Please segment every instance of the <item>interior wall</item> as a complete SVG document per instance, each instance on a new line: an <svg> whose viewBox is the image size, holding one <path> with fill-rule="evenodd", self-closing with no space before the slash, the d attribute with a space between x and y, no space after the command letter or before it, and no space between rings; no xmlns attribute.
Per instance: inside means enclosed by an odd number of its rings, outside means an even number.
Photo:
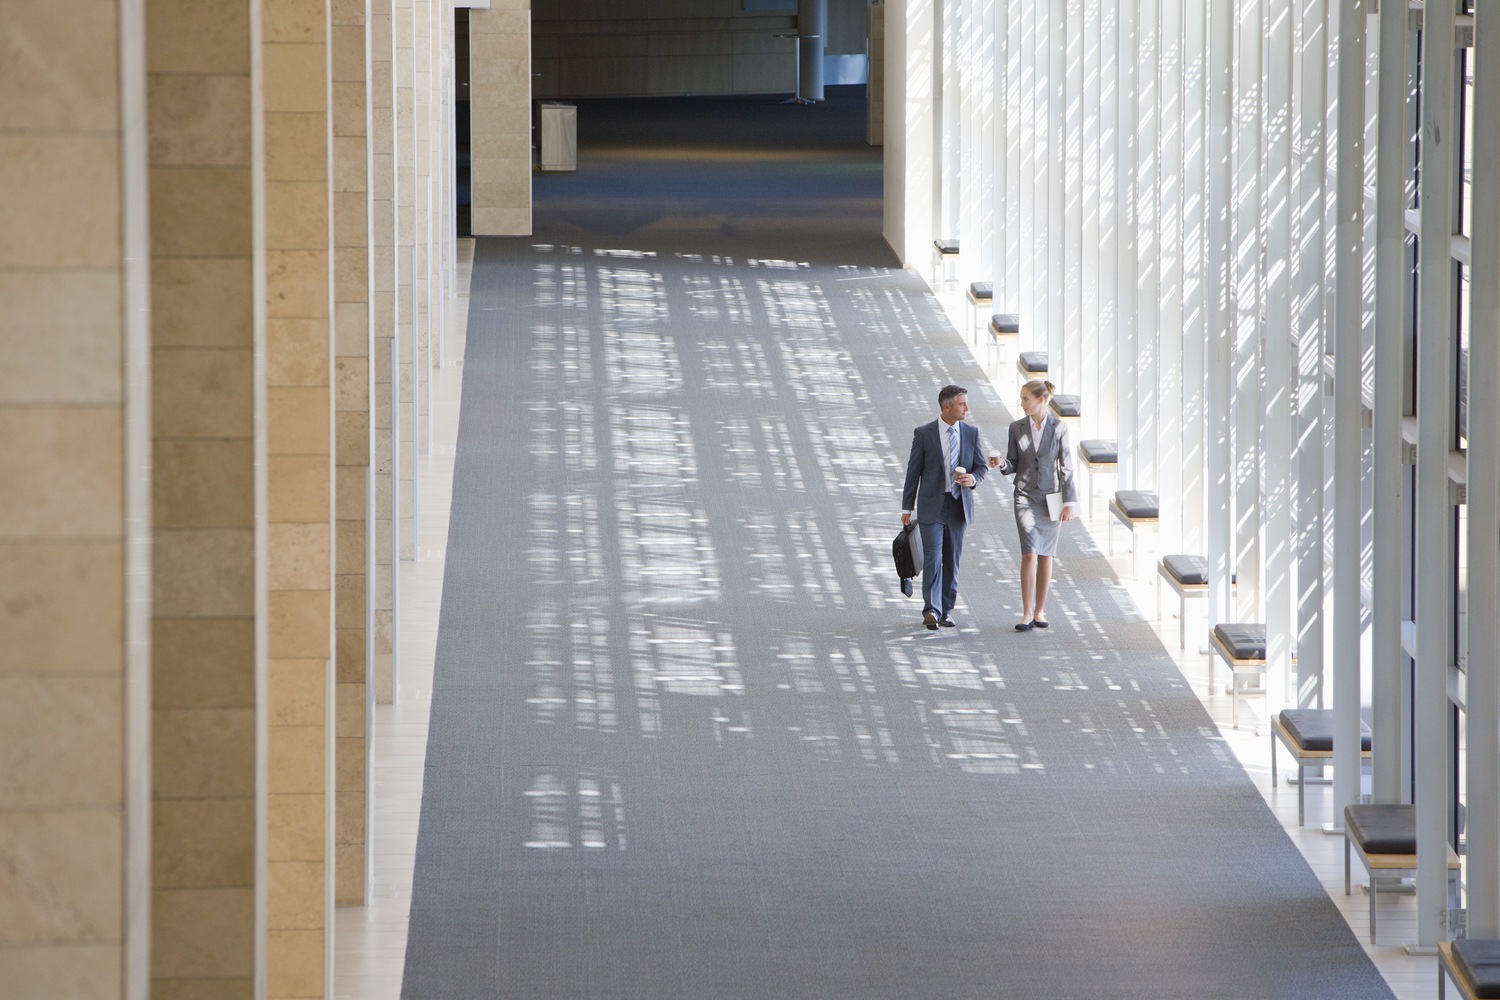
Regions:
<svg viewBox="0 0 1500 1000"><path fill-rule="evenodd" d="M538 0L533 5L534 96L538 98L790 92L795 86L795 2L783 11L744 10L744 0ZM866 52L866 0L828 0L828 55Z"/></svg>

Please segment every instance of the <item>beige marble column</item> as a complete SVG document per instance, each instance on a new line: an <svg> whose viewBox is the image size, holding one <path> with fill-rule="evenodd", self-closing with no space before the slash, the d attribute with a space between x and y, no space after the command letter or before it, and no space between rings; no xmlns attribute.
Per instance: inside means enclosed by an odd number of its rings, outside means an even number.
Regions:
<svg viewBox="0 0 1500 1000"><path fill-rule="evenodd" d="M490 9L471 9L471 124L472 230L475 235L530 235L531 217L530 8L530 0L494 0Z"/></svg>
<svg viewBox="0 0 1500 1000"><path fill-rule="evenodd" d="M395 609L399 590L399 577L397 573L395 502L399 494L395 474L396 419L399 409L393 404L396 332L395 155L395 96L392 0L372 0L370 9L371 101L370 136L372 237L374 270L372 277L374 364L375 567L373 644L375 700L383 705L392 703L397 662Z"/></svg>
<svg viewBox="0 0 1500 1000"><path fill-rule="evenodd" d="M307 835L282 841L267 859L266 936L266 997L273 998L323 997L327 986L326 923L329 917L330 793L328 777L333 729L332 653L333 514L332 291L331 285L329 12L325 2L262 0L265 197L265 384L268 523L265 548L268 621L267 815L270 829L293 826Z"/></svg>
<svg viewBox="0 0 1500 1000"><path fill-rule="evenodd" d="M369 869L369 775L368 760L370 648L374 546L374 501L371 458L374 439L371 406L373 397L371 276L372 270L367 24L365 0L334 0L332 26L335 290L336 508L335 649L337 744L336 775L336 903L364 903Z"/></svg>
<svg viewBox="0 0 1500 1000"><path fill-rule="evenodd" d="M256 535L266 524L256 485L256 352L263 335L255 289L257 176L252 164L252 2L185 7L170 0L149 0L148 42L151 201L154 579L153 636L153 993L251 997L256 976L257 686L265 671L264 651L256 638L257 594Z"/></svg>
<svg viewBox="0 0 1500 1000"><path fill-rule="evenodd" d="M432 171L431 162L433 117L432 92L433 0L413 0L414 43L413 48L413 149L415 165L413 199L413 253L415 261L413 299L415 310L413 338L413 403L416 414L414 460L427 455L429 433L429 352L432 340L430 290L430 207Z"/></svg>
<svg viewBox="0 0 1500 1000"><path fill-rule="evenodd" d="M417 410L415 404L415 327L413 284L416 219L416 174L414 78L415 66L415 0L394 0L393 15L395 50L396 149L395 188L396 212L396 313L398 412L394 420L396 485L396 548L401 560L415 559L416 492L415 487L415 451Z"/></svg>
<svg viewBox="0 0 1500 1000"><path fill-rule="evenodd" d="M456 204L454 200L455 168L453 159L455 112L453 99L455 62L454 57L455 31L454 6L452 0L441 0L437 5L439 67L435 90L438 109L437 143L434 156L438 213L436 231L438 243L436 250L438 307L435 311L437 356L433 367L438 368L456 361L446 352L447 326L446 307L453 285Z"/></svg>
<svg viewBox="0 0 1500 1000"><path fill-rule="evenodd" d="M145 208L143 9L141 3L59 3L10 5L0 28L0 312L0 644L0 993L19 1000L72 996L141 998L147 996L149 929L149 558L144 550L149 526L149 377Z"/></svg>

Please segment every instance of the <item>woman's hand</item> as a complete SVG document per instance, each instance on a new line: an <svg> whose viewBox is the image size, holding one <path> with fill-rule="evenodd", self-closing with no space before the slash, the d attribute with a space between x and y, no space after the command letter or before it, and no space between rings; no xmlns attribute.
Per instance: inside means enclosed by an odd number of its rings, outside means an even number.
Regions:
<svg viewBox="0 0 1500 1000"><path fill-rule="evenodd" d="M1060 514L1059 521L1069 521L1075 519L1075 507L1071 506L1064 506Z"/></svg>

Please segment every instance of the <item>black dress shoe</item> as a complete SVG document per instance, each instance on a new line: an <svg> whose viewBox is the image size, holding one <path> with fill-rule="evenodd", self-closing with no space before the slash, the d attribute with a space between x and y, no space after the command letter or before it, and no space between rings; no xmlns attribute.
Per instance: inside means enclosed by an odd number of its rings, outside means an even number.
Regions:
<svg viewBox="0 0 1500 1000"><path fill-rule="evenodd" d="M944 615L939 621L939 625L946 627L956 627L956 622L949 616Z"/></svg>
<svg viewBox="0 0 1500 1000"><path fill-rule="evenodd" d="M923 617L923 622L927 629L935 631L938 627L938 615L933 609L924 610Z"/></svg>
<svg viewBox="0 0 1500 1000"><path fill-rule="evenodd" d="M1026 621L1028 622L1017 623L1014 627L1016 631L1021 632L1029 631L1034 627L1035 623L1034 621Z"/></svg>

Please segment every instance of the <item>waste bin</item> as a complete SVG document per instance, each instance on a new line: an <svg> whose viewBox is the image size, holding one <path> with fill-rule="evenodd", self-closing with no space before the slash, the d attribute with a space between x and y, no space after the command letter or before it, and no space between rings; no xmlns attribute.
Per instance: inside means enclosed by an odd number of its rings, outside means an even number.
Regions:
<svg viewBox="0 0 1500 1000"><path fill-rule="evenodd" d="M544 171L574 171L577 167L577 112L576 105L552 101L540 101L539 106L540 140L540 169Z"/></svg>

